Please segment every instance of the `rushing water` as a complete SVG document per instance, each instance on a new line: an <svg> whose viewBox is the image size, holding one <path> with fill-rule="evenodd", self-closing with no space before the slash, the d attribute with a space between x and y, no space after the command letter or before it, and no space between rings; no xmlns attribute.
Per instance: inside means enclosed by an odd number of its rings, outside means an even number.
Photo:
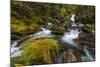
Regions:
<svg viewBox="0 0 100 67"><path fill-rule="evenodd" d="M20 49L18 48L14 48L17 46L18 42L16 40L13 44L12 46L11 44L11 54L12 54Z"/></svg>
<svg viewBox="0 0 100 67"><path fill-rule="evenodd" d="M78 36L80 32L77 27L78 26L75 22L75 18L74 20L75 16L76 15L72 15L71 19L72 23L71 22L72 29L71 27L67 33L66 31L62 37L61 36L61 41L65 43L67 47L68 46L74 47L80 49L82 49L76 44L77 43L73 41L75 40L72 40L78 38ZM30 37L34 38L32 39L43 37L53 37L53 35L51 33L53 32L48 29L41 27L42 31L40 31L34 34L28 36ZM20 47L17 46L19 41L21 41L19 40L17 41L15 41L11 46L11 58L15 57L20 56L20 55L22 51L20 51ZM87 47L83 47L83 51L85 54L86 55L81 55L81 60L84 61L93 61L94 59L92 55L91 53L90 55L90 52ZM61 62L62 56L63 58L64 53L62 53L58 59L58 62ZM85 26L83 24L79 24L79 26ZM93 30L93 32L94 32L94 31Z"/></svg>
<svg viewBox="0 0 100 67"><path fill-rule="evenodd" d="M94 61L95 59L93 55L92 56L91 51L93 54L93 49L91 50L88 49L92 49L86 46L84 46L84 49L83 49L86 55L87 56L82 56L81 59L82 57L82 61Z"/></svg>
<svg viewBox="0 0 100 67"><path fill-rule="evenodd" d="M62 42L69 44L70 46L74 46L78 48L79 48L79 46L75 44L76 43L72 40L78 38L79 31L76 29L75 30L71 30L68 32L66 32L62 38Z"/></svg>
<svg viewBox="0 0 100 67"><path fill-rule="evenodd" d="M74 20L75 15L72 15L71 19L72 21L71 25L72 27L70 30L69 28L69 32L65 32L64 36L62 38L62 42L67 43L67 46L69 43L69 46L73 46L77 48L79 48L79 46L75 44L76 43L72 40L78 38L79 33L80 33L77 28L73 28L76 27L77 25L75 22L75 18Z"/></svg>
<svg viewBox="0 0 100 67"><path fill-rule="evenodd" d="M14 41L14 42L11 46L11 59L13 57L20 56L20 55L22 51L20 51L20 47L17 47L18 43L18 41Z"/></svg>
<svg viewBox="0 0 100 67"><path fill-rule="evenodd" d="M68 47L68 45L70 49L70 47L74 47L81 50L85 53L85 55L81 55L82 62L83 61L93 61L94 59L92 55L91 56L90 52L87 47L83 47L83 49L78 46L74 41L73 39L79 38L78 37L79 33L80 33L78 29L77 28L77 24L75 22L75 18L74 20L75 15L72 15L71 19L72 21L71 25L72 27L73 28L69 29L69 32L65 32L64 36L61 38L61 41L66 44L64 45ZM83 24L79 24L80 27L85 26ZM60 58L62 57L64 53L63 52Z"/></svg>
<svg viewBox="0 0 100 67"><path fill-rule="evenodd" d="M40 28L43 30L41 31L31 35L28 36L32 38L34 38L32 39L43 37L52 37L51 32L50 30L44 28ZM16 46L20 43L18 42L22 40L17 40L19 41L14 41L14 42L11 46L11 58L15 57L20 56L20 55L22 51L20 51L20 46ZM22 39L28 38L29 37L26 37Z"/></svg>
<svg viewBox="0 0 100 67"><path fill-rule="evenodd" d="M42 27L42 29L41 27L42 31L38 32L32 36L34 36L34 38L43 37L52 37L51 32L49 29L46 29Z"/></svg>

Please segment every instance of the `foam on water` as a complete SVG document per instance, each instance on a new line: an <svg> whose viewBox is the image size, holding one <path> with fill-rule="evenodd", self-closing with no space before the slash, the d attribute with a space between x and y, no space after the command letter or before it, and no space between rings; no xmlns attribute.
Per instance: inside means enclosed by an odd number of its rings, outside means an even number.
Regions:
<svg viewBox="0 0 100 67"><path fill-rule="evenodd" d="M73 40L74 39L78 38L78 36L80 32L76 29L74 30L70 30L70 32L66 32L62 38L62 41L76 47L78 47L78 44L77 46Z"/></svg>
<svg viewBox="0 0 100 67"><path fill-rule="evenodd" d="M20 49L20 47L15 47L18 45L18 41L14 41L14 42L11 46L11 58L14 57L19 56L21 54Z"/></svg>
<svg viewBox="0 0 100 67"><path fill-rule="evenodd" d="M69 28L69 32L65 32L64 36L62 37L62 41L65 43L67 43L71 45L72 46L78 47L79 49L79 46L75 44L76 43L72 40L78 38L79 33L80 33L77 28L72 29L74 28L70 29ZM71 19L72 21L71 26L74 27L78 25L75 23L75 18L74 20L75 15L72 15Z"/></svg>
<svg viewBox="0 0 100 67"><path fill-rule="evenodd" d="M39 37L52 37L51 32L49 29L46 29L42 27L42 29L41 27L42 31L38 32L32 36L36 37L34 38Z"/></svg>

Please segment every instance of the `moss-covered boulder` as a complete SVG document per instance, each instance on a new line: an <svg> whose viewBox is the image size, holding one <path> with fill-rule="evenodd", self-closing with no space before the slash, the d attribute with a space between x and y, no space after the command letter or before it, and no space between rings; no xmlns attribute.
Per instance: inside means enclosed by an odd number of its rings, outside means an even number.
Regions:
<svg viewBox="0 0 100 67"><path fill-rule="evenodd" d="M50 64L54 63L54 59L59 55L61 47L60 49L60 46L56 40L52 39L43 38L45 39L31 40L29 41L31 42L26 42L22 44L22 46L21 50L23 51L21 55L21 56L16 59L17 61L16 60L15 65L16 63L25 65L29 65L42 64Z"/></svg>

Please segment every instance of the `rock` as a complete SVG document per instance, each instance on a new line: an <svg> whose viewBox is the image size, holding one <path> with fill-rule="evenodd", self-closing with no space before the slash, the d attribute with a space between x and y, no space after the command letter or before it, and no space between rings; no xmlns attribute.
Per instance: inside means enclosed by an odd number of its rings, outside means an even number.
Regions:
<svg viewBox="0 0 100 67"><path fill-rule="evenodd" d="M80 55L78 51L74 49L69 49L66 51L61 55L60 56L58 59L58 63L69 63L76 62L80 61Z"/></svg>
<svg viewBox="0 0 100 67"><path fill-rule="evenodd" d="M79 36L78 40L77 40L80 45L83 46L85 45L91 48L95 48L95 34L90 34L92 33L87 34L83 32L82 31L79 35Z"/></svg>
<svg viewBox="0 0 100 67"><path fill-rule="evenodd" d="M73 50L69 49L66 53L65 51L65 54L64 58L66 59L65 62L70 62L68 63L73 62L77 61L77 58L74 53ZM67 57L66 58L66 56L67 56Z"/></svg>

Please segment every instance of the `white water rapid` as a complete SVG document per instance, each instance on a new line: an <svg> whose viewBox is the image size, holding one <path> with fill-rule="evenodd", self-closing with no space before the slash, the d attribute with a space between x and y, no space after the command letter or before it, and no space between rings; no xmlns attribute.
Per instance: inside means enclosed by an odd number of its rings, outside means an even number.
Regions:
<svg viewBox="0 0 100 67"><path fill-rule="evenodd" d="M65 32L65 33L61 40L62 40L62 42L66 43L66 46L72 46L76 48L81 49L73 40L74 39L78 38L79 33L80 33L77 28L74 28L78 26L77 25L75 22L75 18L74 20L75 15L72 15L71 19L72 21L71 25L72 27L73 28L69 29L69 32ZM82 61L93 61L94 59L92 55L91 56L90 52L87 47L83 47L82 51L83 50L85 54L85 56L81 56ZM80 27L85 25L83 25L83 24L79 24Z"/></svg>
<svg viewBox="0 0 100 67"><path fill-rule="evenodd" d="M72 46L79 48L79 46L75 44L76 43L72 40L78 38L79 33L80 33L77 28L73 29L74 28L68 30L70 31L66 32L65 32L64 36L62 38L62 42L67 43ZM72 15L71 20L72 21L71 26L74 27L78 25L75 23L75 18L74 20L75 15Z"/></svg>
<svg viewBox="0 0 100 67"><path fill-rule="evenodd" d="M68 32L66 32L62 38L62 41L65 43L67 43L73 46L78 47L78 44L77 46L73 40L74 39L78 38L79 32L76 28L75 30L71 30Z"/></svg>

